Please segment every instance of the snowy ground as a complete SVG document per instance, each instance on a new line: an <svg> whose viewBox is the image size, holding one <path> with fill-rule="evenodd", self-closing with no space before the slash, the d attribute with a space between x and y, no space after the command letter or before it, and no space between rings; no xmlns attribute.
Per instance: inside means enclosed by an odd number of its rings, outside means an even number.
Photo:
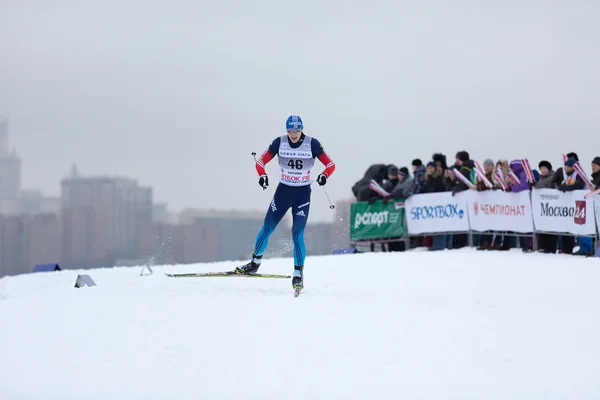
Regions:
<svg viewBox="0 0 600 400"><path fill-rule="evenodd" d="M162 273L232 269L235 263L156 267L152 276L139 276L139 267L34 274L0 279L0 399L7 399L309 399L357 398L366 399L600 399L600 260L556 255L464 251L385 253L318 257L307 259L304 294L294 299L290 280L263 280L240 278L171 279ZM260 272L291 273L291 260L266 260ZM99 286L73 289L77 273L89 273Z"/></svg>

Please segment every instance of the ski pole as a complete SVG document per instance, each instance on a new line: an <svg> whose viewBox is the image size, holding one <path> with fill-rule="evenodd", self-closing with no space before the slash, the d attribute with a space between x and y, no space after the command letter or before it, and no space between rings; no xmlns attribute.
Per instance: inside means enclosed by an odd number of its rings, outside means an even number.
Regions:
<svg viewBox="0 0 600 400"><path fill-rule="evenodd" d="M330 205L330 209L334 209L335 207L334 203L333 205L330 199L326 188L323 185L323 188L325 192L327 198Z"/></svg>

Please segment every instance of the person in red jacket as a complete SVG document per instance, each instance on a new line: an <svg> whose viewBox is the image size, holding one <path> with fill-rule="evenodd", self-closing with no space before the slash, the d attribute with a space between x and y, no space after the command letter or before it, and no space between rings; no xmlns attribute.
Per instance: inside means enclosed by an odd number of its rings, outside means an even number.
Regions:
<svg viewBox="0 0 600 400"><path fill-rule="evenodd" d="M253 254L249 263L236 268L235 272L239 274L248 274L255 273L260 267L262 255L266 249L269 238L285 214L291 207L293 220L292 233L294 249L294 272L292 282L293 288L299 290L303 288L303 274L306 251L304 240L304 232L309 214L311 194L311 185L315 176L314 170L316 157L326 167L316 178L316 182L322 186L326 184L327 180L335 170L335 165L323 148L322 144L316 138L303 134L303 122L299 116L293 115L286 120L287 134L273 140L269 147L256 162L256 170L259 176L258 184L265 189L270 184L265 169L266 164L277 155L280 173L279 182L267 211L262 228L257 235Z"/></svg>

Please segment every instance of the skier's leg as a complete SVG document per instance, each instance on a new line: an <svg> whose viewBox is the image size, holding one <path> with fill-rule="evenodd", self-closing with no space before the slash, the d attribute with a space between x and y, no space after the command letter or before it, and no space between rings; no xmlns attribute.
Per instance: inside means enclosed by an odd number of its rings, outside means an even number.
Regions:
<svg viewBox="0 0 600 400"><path fill-rule="evenodd" d="M263 225L256 238L254 250L251 261L246 265L236 268L236 273L253 273L257 271L261 263L262 256L268 244L269 238L289 208L290 204L289 194L287 194L284 185L279 185L276 190L274 195L270 203L264 219Z"/></svg>
<svg viewBox="0 0 600 400"><path fill-rule="evenodd" d="M302 188L307 193L301 193L296 199L292 207L292 216L293 220L292 227L292 234L294 249L294 275L292 283L294 287L303 288L303 275L304 263L306 255L306 250L304 238L304 233L310 209L310 196L311 190L308 185L306 189Z"/></svg>

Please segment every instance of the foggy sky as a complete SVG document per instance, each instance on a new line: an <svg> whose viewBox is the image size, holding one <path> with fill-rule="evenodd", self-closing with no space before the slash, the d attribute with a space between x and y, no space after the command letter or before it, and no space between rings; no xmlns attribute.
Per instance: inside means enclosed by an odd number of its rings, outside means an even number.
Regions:
<svg viewBox="0 0 600 400"><path fill-rule="evenodd" d="M23 159L23 187L39 188L49 195L59 195L59 182L76 162L82 174L120 174L139 179L141 184L154 186L155 200L167 202L172 211L186 206L266 210L277 181L275 160L266 167L273 185L265 192L258 185L251 152L261 153L275 137L285 134L285 120L291 113L303 117L306 133L318 138L338 167L327 186L332 201L352 197L350 188L371 163L384 162L407 167L415 156L427 163L433 152L442 151L451 161L458 150L467 150L475 160L528 157L533 166L545 158L558 167L563 153L576 150L589 173L591 159L600 154L598 143L600 99L600 3L591 1L347 1L222 1L218 2L172 1L73 1L1 0L0 5L0 114L10 118L11 141ZM330 220L332 215L322 188L314 184L310 221Z"/></svg>

